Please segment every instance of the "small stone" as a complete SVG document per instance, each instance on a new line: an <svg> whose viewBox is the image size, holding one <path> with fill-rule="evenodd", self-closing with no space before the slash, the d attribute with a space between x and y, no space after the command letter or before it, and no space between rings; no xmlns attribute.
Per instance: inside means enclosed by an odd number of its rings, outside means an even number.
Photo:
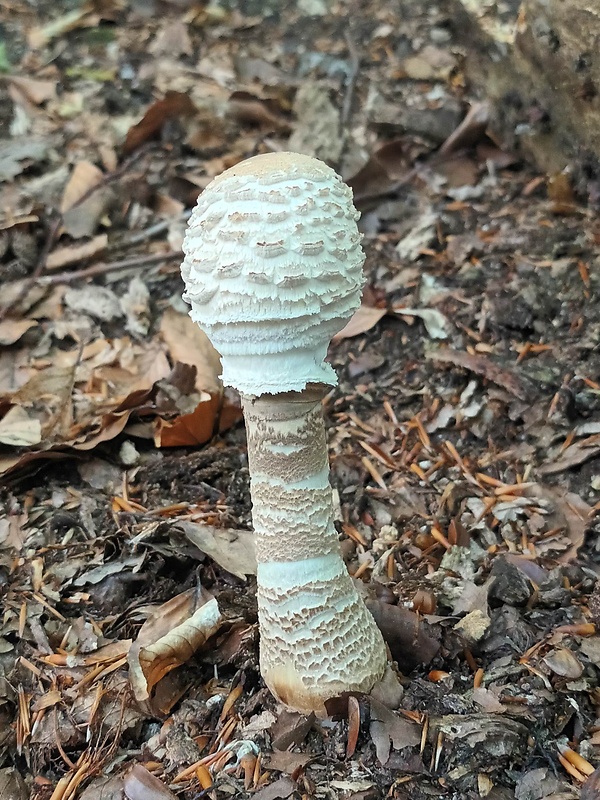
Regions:
<svg viewBox="0 0 600 800"><path fill-rule="evenodd" d="M122 444L119 453L119 459L122 464L127 467L136 465L139 461L140 455L135 446L130 440L125 440Z"/></svg>
<svg viewBox="0 0 600 800"><path fill-rule="evenodd" d="M455 625L453 629L459 633L468 643L475 643L482 639L489 627L491 622L490 617L481 610L477 609L468 614Z"/></svg>

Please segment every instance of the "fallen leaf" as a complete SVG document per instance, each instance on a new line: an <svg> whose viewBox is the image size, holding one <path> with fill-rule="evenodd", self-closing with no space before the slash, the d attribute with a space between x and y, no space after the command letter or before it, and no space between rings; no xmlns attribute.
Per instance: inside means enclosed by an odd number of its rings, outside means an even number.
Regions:
<svg viewBox="0 0 600 800"><path fill-rule="evenodd" d="M191 55L193 51L192 43L188 31L188 26L184 20L176 18L167 22L159 29L154 40L149 47L149 51L154 55L159 55L166 54L173 58L182 55Z"/></svg>
<svg viewBox="0 0 600 800"><path fill-rule="evenodd" d="M73 263L83 261L92 257L105 250L108 244L108 238L106 234L100 234L83 243L67 246L57 248L50 253L46 262L46 268L49 270L54 270L62 268Z"/></svg>
<svg viewBox="0 0 600 800"><path fill-rule="evenodd" d="M376 599L368 599L366 604L390 649L392 658L398 662L400 669L409 672L417 666L429 663L435 656L439 650L440 644L432 634L432 630L428 623L415 613L403 607L389 604Z"/></svg>
<svg viewBox="0 0 600 800"><path fill-rule="evenodd" d="M253 800L284 800L289 797L296 790L296 783L287 776L282 776L277 780L265 787L259 790L252 795Z"/></svg>
<svg viewBox="0 0 600 800"><path fill-rule="evenodd" d="M438 215L432 210L426 210L416 219L409 232L400 240L396 246L396 251L401 260L412 263L421 256L422 250L428 248L434 240L436 236L436 228L438 221Z"/></svg>
<svg viewBox="0 0 600 800"><path fill-rule="evenodd" d="M411 160L403 140L394 140L383 145L373 153L366 164L353 176L346 181L353 191L355 205L360 208L361 204L371 199L375 199L390 191L410 175L409 164Z"/></svg>
<svg viewBox="0 0 600 800"><path fill-rule="evenodd" d="M526 386L515 373L496 364L484 355L472 355L468 353L454 350L450 348L445 348L425 355L427 359L455 365L473 372L482 376L508 391L523 401L528 400L529 392Z"/></svg>
<svg viewBox="0 0 600 800"><path fill-rule="evenodd" d="M81 288L69 288L64 294L64 302L67 307L76 312L85 314L99 320L107 322L123 316L123 311L120 301L114 292L110 288L94 284L89 284Z"/></svg>
<svg viewBox="0 0 600 800"><path fill-rule="evenodd" d="M420 741L421 737L419 726L401 717L373 698L370 698L370 735L375 745L377 757L383 767L389 759L392 746L397 750L417 745Z"/></svg>
<svg viewBox="0 0 600 800"><path fill-rule="evenodd" d="M280 751L286 751L293 746L298 746L302 744L312 727L315 721L315 714L303 715L297 712L291 711L286 709L281 712L277 720L270 729L271 737L274 749Z"/></svg>
<svg viewBox="0 0 600 800"><path fill-rule="evenodd" d="M427 45L417 54L409 57L405 59L402 66L407 77L416 80L446 79L450 74L456 65L455 57L448 51L443 50L432 45Z"/></svg>
<svg viewBox="0 0 600 800"><path fill-rule="evenodd" d="M111 194L109 187L105 186L93 191L96 187L100 187L104 177L102 171L90 162L84 161L78 163L73 171L64 191L60 207L63 217L62 221L65 231L74 238L80 238L91 235L95 232L98 222L104 213Z"/></svg>
<svg viewBox="0 0 600 800"><path fill-rule="evenodd" d="M211 395L203 394L206 398L200 401L192 413L179 415L172 423L159 417L154 421L154 442L157 447L167 447L194 446L207 443L215 435L217 423L222 402L222 396L217 394Z"/></svg>
<svg viewBox="0 0 600 800"><path fill-rule="evenodd" d="M9 181L25 170L29 163L35 163L44 160L51 142L33 138L28 139L22 137L17 140L0 140L0 181Z"/></svg>
<svg viewBox="0 0 600 800"><path fill-rule="evenodd" d="M160 329L161 336L166 345L172 361L191 365L196 367L196 379L195 384L198 391L213 394L220 394L223 389L220 377L222 370L220 356L211 343L204 331L186 314L178 312L172 308L168 308L162 317Z"/></svg>
<svg viewBox="0 0 600 800"><path fill-rule="evenodd" d="M269 769L286 773L291 775L301 768L307 765L315 756L304 753L299 753L288 751L278 751L269 754L266 760L265 766Z"/></svg>
<svg viewBox="0 0 600 800"><path fill-rule="evenodd" d="M546 518L547 529L564 528L570 543L570 547L558 556L557 560L562 563L567 563L576 557L579 549L585 541L585 533L588 526L588 518L592 508L578 495L556 486L551 487L541 484L536 484L525 491L527 497L545 500L550 503L553 510Z"/></svg>
<svg viewBox="0 0 600 800"><path fill-rule="evenodd" d="M565 648L559 648L549 652L543 659L543 661L553 673L559 676L574 680L578 679L583 673L583 666L572 652Z"/></svg>
<svg viewBox="0 0 600 800"><path fill-rule="evenodd" d="M448 338L450 325L448 320L442 313L435 309L421 309L399 308L394 308L394 312L399 315L404 316L417 317L422 319L428 334L433 339L444 339Z"/></svg>
<svg viewBox="0 0 600 800"><path fill-rule="evenodd" d="M73 208L90 190L103 180L103 172L91 162L83 161L76 165L64 190L61 202L60 209L63 214Z"/></svg>
<svg viewBox="0 0 600 800"><path fill-rule="evenodd" d="M263 129L280 132L289 131L291 126L289 120L283 115L280 107L276 101L260 98L246 91L234 91L229 98L229 107L231 115L240 122L259 126Z"/></svg>
<svg viewBox="0 0 600 800"><path fill-rule="evenodd" d="M29 792L23 779L18 771L12 767L0 769L0 797L4 800L27 800L30 796Z"/></svg>
<svg viewBox="0 0 600 800"><path fill-rule="evenodd" d="M573 443L563 450L559 452L558 457L553 461L540 465L539 470L540 474L545 475L552 475L569 469L573 467L578 466L595 457L600 453L600 434L595 434L582 440Z"/></svg>
<svg viewBox="0 0 600 800"><path fill-rule="evenodd" d="M42 429L40 421L38 419L30 417L24 409L20 406L15 405L8 411L0 422L0 442L4 444L17 447L22 446L30 446L42 442Z"/></svg>
<svg viewBox="0 0 600 800"><path fill-rule="evenodd" d="M217 632L223 621L216 599L212 598L207 601L207 595L198 593L195 588L178 595L162 605L146 620L129 652L130 682L135 696L139 703L148 700L155 685L169 672L187 662L199 647L203 645L210 636Z"/></svg>
<svg viewBox="0 0 600 800"><path fill-rule="evenodd" d="M167 121L173 119L193 116L198 111L187 93L169 90L164 97L151 105L138 123L129 129L124 143L123 150L126 155L132 152L148 141L157 137Z"/></svg>
<svg viewBox="0 0 600 800"><path fill-rule="evenodd" d="M377 308L361 305L343 329L333 336L332 342L336 342L347 338L351 338L366 332L374 327L388 312L388 308Z"/></svg>
<svg viewBox="0 0 600 800"><path fill-rule="evenodd" d="M181 530L188 540L227 571L244 580L247 575L256 574L257 567L256 562L254 533L246 530L222 528L186 521L178 521L175 526L175 530Z"/></svg>
<svg viewBox="0 0 600 800"><path fill-rule="evenodd" d="M9 76L8 80L10 84L17 88L19 92L26 97L26 99L36 105L40 105L56 97L56 92L57 82L54 80L47 80L35 79L23 76Z"/></svg>
<svg viewBox="0 0 600 800"><path fill-rule="evenodd" d="M34 320L25 320L7 319L0 322L0 345L10 345L16 342L30 329L38 325Z"/></svg>
<svg viewBox="0 0 600 800"><path fill-rule="evenodd" d="M176 797L160 779L152 774L144 767L140 764L135 764L125 776L123 782L123 789L128 800L176 800Z"/></svg>
<svg viewBox="0 0 600 800"><path fill-rule="evenodd" d="M79 800L123 800L123 787L124 779L122 774L101 776L93 780L86 788L80 796Z"/></svg>
<svg viewBox="0 0 600 800"><path fill-rule="evenodd" d="M31 29L28 33L27 40L30 46L35 49L41 48L53 39L69 31L85 25L85 19L89 12L88 6L84 5L80 8L72 10L59 17L54 19L44 26Z"/></svg>

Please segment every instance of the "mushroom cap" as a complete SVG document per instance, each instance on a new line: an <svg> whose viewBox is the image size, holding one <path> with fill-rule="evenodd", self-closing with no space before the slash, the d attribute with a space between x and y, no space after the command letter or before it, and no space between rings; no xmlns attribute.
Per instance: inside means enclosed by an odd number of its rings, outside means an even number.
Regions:
<svg viewBox="0 0 600 800"><path fill-rule="evenodd" d="M352 203L352 192L336 172L319 160L295 153L283 152L255 156L231 168L214 179L201 194L190 220L183 246L185 256L181 269L186 288L184 298L191 306L190 317L203 328L222 357L224 383L249 396L302 390L310 383L336 384L335 372L324 360L331 337L342 329L360 303L364 258L357 226L359 215Z"/></svg>

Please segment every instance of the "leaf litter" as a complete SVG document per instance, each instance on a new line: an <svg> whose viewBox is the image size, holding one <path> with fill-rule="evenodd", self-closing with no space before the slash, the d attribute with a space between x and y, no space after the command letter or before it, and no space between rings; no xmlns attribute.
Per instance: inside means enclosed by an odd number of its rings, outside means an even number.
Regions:
<svg viewBox="0 0 600 800"><path fill-rule="evenodd" d="M595 727L598 687L597 516L600 486L596 276L597 225L565 174L544 177L493 139L488 106L470 100L446 15L403 1L398 8L354 9L351 31L341 10L304 2L269 19L261 7L165 4L149 17L149 4L85 3L78 9L41 5L35 20L15 3L9 11L16 44L2 96L0 259L0 469L1 475L0 570L4 606L0 636L1 790L9 797L60 800L119 798L335 797L340 798L513 797L593 795L600 743ZM388 643L396 666L372 697L340 697L326 722L284 712L264 690L258 668L255 572L247 467L239 400L221 385L219 357L182 306L177 262L189 209L211 177L251 154L293 147L328 158L349 181L363 215L368 282L362 306L329 350L341 382L325 401L343 555Z"/></svg>

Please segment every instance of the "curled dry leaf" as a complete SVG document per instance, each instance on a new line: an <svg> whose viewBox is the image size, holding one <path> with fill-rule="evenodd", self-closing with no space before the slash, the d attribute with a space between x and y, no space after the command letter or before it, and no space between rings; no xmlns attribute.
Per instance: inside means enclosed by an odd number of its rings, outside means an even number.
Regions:
<svg viewBox="0 0 600 800"><path fill-rule="evenodd" d="M40 443L42 439L42 429L40 421L36 418L30 417L22 407L18 406L12 406L0 422L0 442L4 444L16 447L19 446L29 446Z"/></svg>
<svg viewBox="0 0 600 800"><path fill-rule="evenodd" d="M555 675L573 680L579 678L583 672L583 666L572 652L565 648L559 648L552 651L545 656L543 661Z"/></svg>
<svg viewBox="0 0 600 800"><path fill-rule="evenodd" d="M64 214L71 209L93 188L103 179L103 172L91 162L83 161L76 165L64 190L60 207L60 211Z"/></svg>
<svg viewBox="0 0 600 800"><path fill-rule="evenodd" d="M402 316L417 317L422 319L428 334L433 339L448 339L450 325L447 319L442 313L435 309L422 309L398 308L393 310L398 314Z"/></svg>
<svg viewBox="0 0 600 800"><path fill-rule="evenodd" d="M155 421L154 443L158 447L172 447L201 445L211 440L216 431L216 427L223 398L217 394L209 395L203 392L203 398L191 413L181 415L171 422L158 417Z"/></svg>
<svg viewBox="0 0 600 800"><path fill-rule="evenodd" d="M374 599L369 599L366 604L372 614L390 649L393 659L397 661L402 670L410 671L420 664L427 664L433 659L439 650L440 644L434 637L432 629L427 622L410 610Z"/></svg>
<svg viewBox="0 0 600 800"><path fill-rule="evenodd" d="M257 569L255 552L254 535L251 531L240 529L217 528L213 526L185 521L179 521L175 528L182 531L188 540L227 571L244 580L246 575L255 574Z"/></svg>
<svg viewBox="0 0 600 800"><path fill-rule="evenodd" d="M146 142L157 137L167 121L173 119L193 116L197 110L188 94L176 91L167 91L164 97L149 107L141 121L135 125L128 131L123 149L125 154L129 154Z"/></svg>
<svg viewBox="0 0 600 800"><path fill-rule="evenodd" d="M176 797L160 779L152 774L144 767L140 764L135 764L125 776L123 783L123 789L128 800L176 800Z"/></svg>
<svg viewBox="0 0 600 800"><path fill-rule="evenodd" d="M221 393L223 388L219 377L222 371L220 357L204 332L188 316L169 307L162 317L160 329L161 336L167 347L169 355L174 363L178 362L191 365L196 367L196 389L201 392L208 392L212 394Z"/></svg>
<svg viewBox="0 0 600 800"><path fill-rule="evenodd" d="M234 91L230 97L229 104L231 113L238 121L259 126L263 129L281 132L290 130L290 121L282 114L281 109L276 101L267 99L262 99L246 91Z"/></svg>
<svg viewBox="0 0 600 800"><path fill-rule="evenodd" d="M222 617L216 599L212 598L207 601L207 594L201 595L193 588L171 599L158 608L148 619L141 628L137 639L131 647L128 656L130 671L130 682L136 699L142 703L148 701L153 688L166 674L188 661L199 647L218 630L222 623Z"/></svg>
<svg viewBox="0 0 600 800"><path fill-rule="evenodd" d="M357 310L344 328L333 337L332 341L336 342L346 338L351 338L366 332L371 329L388 313L386 308L377 308L361 305Z"/></svg>
<svg viewBox="0 0 600 800"><path fill-rule="evenodd" d="M0 322L0 345L4 346L14 344L30 329L38 324L33 320L27 320L7 319Z"/></svg>
<svg viewBox="0 0 600 800"><path fill-rule="evenodd" d="M408 165L411 157L407 152L406 145L403 140L395 140L385 144L373 153L368 162L352 177L347 182L353 191L355 203L360 210L362 203L368 200L377 198L392 190L398 183L408 179L412 173Z"/></svg>
<svg viewBox="0 0 600 800"><path fill-rule="evenodd" d="M10 76L8 80L11 86L13 86L28 100L36 105L40 105L56 97L57 81L37 79L21 76Z"/></svg>

